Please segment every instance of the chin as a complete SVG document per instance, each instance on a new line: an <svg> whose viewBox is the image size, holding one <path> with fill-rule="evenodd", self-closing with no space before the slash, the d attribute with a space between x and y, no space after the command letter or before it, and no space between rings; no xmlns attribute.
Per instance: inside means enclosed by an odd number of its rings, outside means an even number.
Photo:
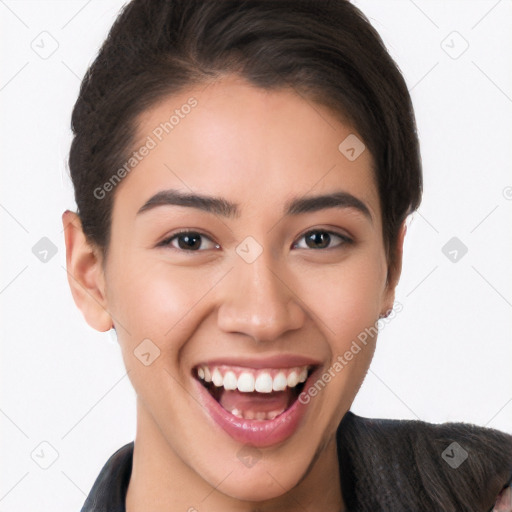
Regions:
<svg viewBox="0 0 512 512"><path fill-rule="evenodd" d="M237 470L233 471L217 489L224 494L238 500L249 502L260 503L277 498L285 494L299 483L301 475L300 471L294 471L291 475L289 465L284 463L272 469L273 467L256 469L255 467L243 471Z"/></svg>

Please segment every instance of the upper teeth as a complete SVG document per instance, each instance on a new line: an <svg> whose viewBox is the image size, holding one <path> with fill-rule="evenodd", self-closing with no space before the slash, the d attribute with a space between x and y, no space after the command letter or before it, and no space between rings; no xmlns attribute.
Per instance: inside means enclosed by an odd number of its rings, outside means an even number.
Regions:
<svg viewBox="0 0 512 512"><path fill-rule="evenodd" d="M287 387L292 388L301 383L306 381L308 374L308 366L280 369L254 369L238 367L218 366L208 367L210 366L202 365L197 368L197 374L200 379L208 382L212 382L217 387L223 387L227 390L234 390L238 389L241 392L254 392L269 393L273 391L284 391Z"/></svg>

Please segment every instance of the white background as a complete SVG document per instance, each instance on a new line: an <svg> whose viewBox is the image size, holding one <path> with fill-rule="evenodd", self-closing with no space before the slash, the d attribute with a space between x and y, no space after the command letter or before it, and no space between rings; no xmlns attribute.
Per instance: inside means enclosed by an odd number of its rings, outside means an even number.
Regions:
<svg viewBox="0 0 512 512"><path fill-rule="evenodd" d="M403 275L396 294L404 309L381 332L374 362L351 410L361 416L416 419L433 422L464 421L512 432L512 172L512 25L512 0L433 1L429 0L360 0L355 2L370 18L404 73L415 105L424 165L424 198L420 210L412 218L406 238ZM2 347L0 416L2 475L0 483L0 511L48 510L53 512L79 510L103 463L118 448L135 438L135 395L125 374L117 343L108 334L95 332L85 322L73 301L67 283L61 215L66 208L75 208L66 162L71 137L70 116L82 77L123 3L118 0L45 1L0 0L2 55L0 82L1 127L1 160L0 219L2 238L0 293ZM454 235L468 247L468 253L454 263L443 254L442 248ZM57 254L44 264L31 251L41 237L48 237L56 246ZM58 44L56 51L44 60L30 47L39 44L44 36L46 49ZM59 456L47 470L39 466L52 462L52 449L42 441L50 444Z"/></svg>

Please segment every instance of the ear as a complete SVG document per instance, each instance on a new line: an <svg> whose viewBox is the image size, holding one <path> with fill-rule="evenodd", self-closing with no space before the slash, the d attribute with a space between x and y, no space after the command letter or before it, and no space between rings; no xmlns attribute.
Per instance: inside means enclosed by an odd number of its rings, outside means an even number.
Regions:
<svg viewBox="0 0 512 512"><path fill-rule="evenodd" d="M83 232L80 219L76 213L66 210L62 216L65 237L66 253L66 261L68 280L73 298L77 306L81 311L87 323L93 328L101 332L108 331L112 326L112 319L107 307L107 303L105 295L105 284L101 253L98 248L90 245Z"/></svg>
<svg viewBox="0 0 512 512"><path fill-rule="evenodd" d="M395 247L391 252L388 268L387 281L385 291L384 308L381 314L386 315L391 310L392 310L395 298L395 290L400 278L402 269L403 251L403 247L405 236L407 229L406 222L405 219L400 228Z"/></svg>

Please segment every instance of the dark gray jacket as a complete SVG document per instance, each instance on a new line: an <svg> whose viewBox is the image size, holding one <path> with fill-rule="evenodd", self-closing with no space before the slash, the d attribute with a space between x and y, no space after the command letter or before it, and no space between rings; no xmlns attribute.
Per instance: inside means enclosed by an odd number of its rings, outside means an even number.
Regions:
<svg viewBox="0 0 512 512"><path fill-rule="evenodd" d="M512 505L502 504L512 496L512 435L496 430L463 423L433 424L421 421L364 418L348 411L337 429L337 441L340 471L339 476L344 500L350 512L492 512L512 512ZM131 472L134 442L130 442L113 454L102 469L93 486L81 512L125 512L125 499Z"/></svg>

